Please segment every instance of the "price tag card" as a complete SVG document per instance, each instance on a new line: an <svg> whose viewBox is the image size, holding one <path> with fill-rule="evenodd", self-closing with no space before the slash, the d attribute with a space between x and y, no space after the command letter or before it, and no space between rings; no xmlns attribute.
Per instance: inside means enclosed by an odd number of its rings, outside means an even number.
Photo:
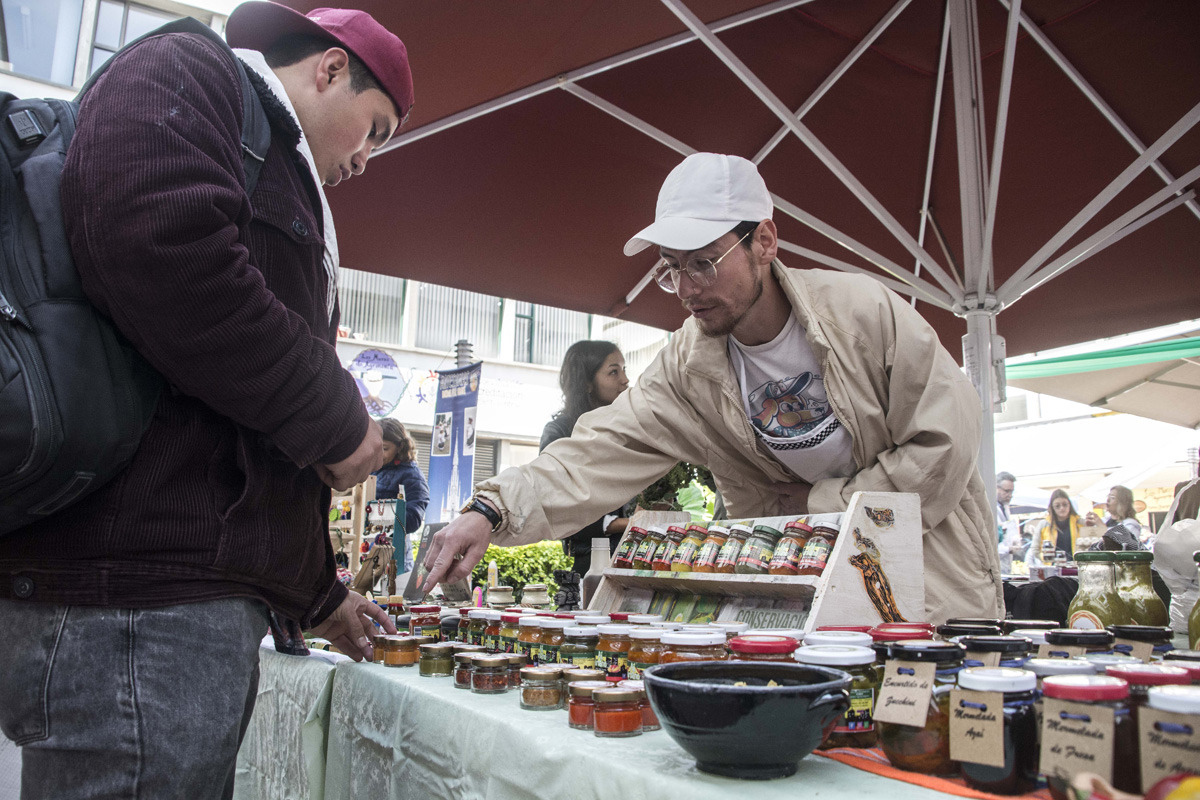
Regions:
<svg viewBox="0 0 1200 800"><path fill-rule="evenodd" d="M1116 638L1113 647L1114 652L1124 655L1129 655L1140 660L1144 663L1149 663L1154 646L1151 642L1140 642L1127 639Z"/></svg>
<svg viewBox="0 0 1200 800"><path fill-rule="evenodd" d="M1138 709L1138 716L1142 782L1144 787L1150 787L1163 778L1179 773L1200 774L1200 727L1195 716L1164 711L1143 706Z"/></svg>
<svg viewBox="0 0 1200 800"><path fill-rule="evenodd" d="M1041 644L1038 649L1037 658L1069 658L1084 655L1086 651L1086 647L1078 646Z"/></svg>
<svg viewBox="0 0 1200 800"><path fill-rule="evenodd" d="M1003 694L998 692L985 692L956 689L951 691L950 714L950 755L952 760L998 767L1003 767L1005 763L1003 700Z"/></svg>
<svg viewBox="0 0 1200 800"><path fill-rule="evenodd" d="M906 662L889 660L886 664L879 696L875 709L874 720L917 727L924 727L932 696L936 667L935 663Z"/></svg>
<svg viewBox="0 0 1200 800"><path fill-rule="evenodd" d="M1047 775L1054 775L1066 781L1081 772L1095 773L1110 783L1112 779L1114 713L1112 708L1049 698L1044 699L1040 770Z"/></svg>
<svg viewBox="0 0 1200 800"><path fill-rule="evenodd" d="M1002 653L998 652L980 652L968 650L964 657L965 662L970 661L976 661L980 662L983 667L999 667ZM975 663L968 666L980 666Z"/></svg>

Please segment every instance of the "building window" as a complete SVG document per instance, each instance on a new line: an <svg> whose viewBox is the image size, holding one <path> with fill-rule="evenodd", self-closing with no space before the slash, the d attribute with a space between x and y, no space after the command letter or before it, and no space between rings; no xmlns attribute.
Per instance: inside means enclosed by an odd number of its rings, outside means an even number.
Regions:
<svg viewBox="0 0 1200 800"><path fill-rule="evenodd" d="M0 66L25 76L66 86L72 86L84 0L29 0L25 2L0 2L3 12L0 16L0 62Z"/></svg>
<svg viewBox="0 0 1200 800"><path fill-rule="evenodd" d="M124 45L172 20L180 19L181 15L121 0L100 0L97 12L95 32L89 69L89 75L101 66Z"/></svg>

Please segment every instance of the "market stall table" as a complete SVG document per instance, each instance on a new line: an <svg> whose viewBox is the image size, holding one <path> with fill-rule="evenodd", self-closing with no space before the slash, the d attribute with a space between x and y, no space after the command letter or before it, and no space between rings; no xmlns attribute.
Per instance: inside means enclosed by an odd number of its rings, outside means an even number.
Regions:
<svg viewBox="0 0 1200 800"><path fill-rule="evenodd" d="M319 800L324 796L326 750L330 705L336 664L350 659L340 654L314 651L308 658L279 654L268 637L260 649L260 677L255 711L247 728L237 759L234 797L238 800Z"/></svg>
<svg viewBox="0 0 1200 800"><path fill-rule="evenodd" d="M451 678L421 678L416 668L387 668L380 665L344 663L337 667L331 706L325 796L329 800L356 798L532 798L559 799L687 797L691 800L720 799L752 795L763 800L811 795L851 798L887 794L890 800L933 800L946 795L921 787L887 779L817 756L808 756L793 777L762 782L732 780L698 772L693 759L662 730L624 739L599 739L590 732L568 729L565 711L527 711L520 709L517 692L486 696L454 688Z"/></svg>

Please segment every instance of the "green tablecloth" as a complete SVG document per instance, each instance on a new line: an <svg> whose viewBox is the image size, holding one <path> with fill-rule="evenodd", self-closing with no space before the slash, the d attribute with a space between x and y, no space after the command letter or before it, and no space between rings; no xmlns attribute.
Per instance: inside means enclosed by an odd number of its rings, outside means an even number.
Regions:
<svg viewBox="0 0 1200 800"><path fill-rule="evenodd" d="M416 669L344 663L337 667L331 710L325 796L329 800L412 798L509 798L557 800L671 798L726 800L738 797L770 798L887 796L889 800L946 800L941 793L867 773L817 756L807 757L793 777L762 782L737 781L699 773L690 757L663 730L625 739L602 739L567 727L566 711L540 712L520 710L517 694L480 695L453 688L451 678L420 678Z"/></svg>
<svg viewBox="0 0 1200 800"><path fill-rule="evenodd" d="M238 800L322 800L324 792L329 713L336 663L349 660L344 656L318 652L306 658L279 654L266 642L260 650L260 678L256 706L238 754L234 796Z"/></svg>

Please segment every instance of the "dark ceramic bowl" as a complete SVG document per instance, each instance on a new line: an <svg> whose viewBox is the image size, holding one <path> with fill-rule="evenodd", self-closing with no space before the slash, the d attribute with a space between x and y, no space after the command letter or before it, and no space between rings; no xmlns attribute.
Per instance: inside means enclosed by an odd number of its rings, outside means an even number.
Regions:
<svg viewBox="0 0 1200 800"><path fill-rule="evenodd" d="M796 771L798 762L820 745L849 706L847 691L853 679L846 673L832 668L783 662L680 662L649 667L643 674L647 696L664 729L682 747L696 758L700 771L736 778L763 779L789 776Z"/></svg>

